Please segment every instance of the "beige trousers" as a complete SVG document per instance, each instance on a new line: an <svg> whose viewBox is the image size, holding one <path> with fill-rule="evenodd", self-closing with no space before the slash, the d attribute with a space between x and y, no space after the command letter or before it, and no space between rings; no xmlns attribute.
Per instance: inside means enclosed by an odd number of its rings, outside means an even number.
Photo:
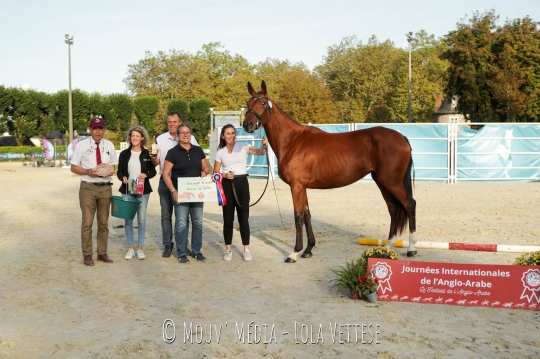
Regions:
<svg viewBox="0 0 540 359"><path fill-rule="evenodd" d="M97 222L98 226L97 237L97 253L100 255L107 252L109 231L108 226L108 221L112 192L111 185L99 186L88 183L81 182L79 194L80 207L82 212L81 239L82 251L83 255L93 255L92 230L93 219L97 211Z"/></svg>

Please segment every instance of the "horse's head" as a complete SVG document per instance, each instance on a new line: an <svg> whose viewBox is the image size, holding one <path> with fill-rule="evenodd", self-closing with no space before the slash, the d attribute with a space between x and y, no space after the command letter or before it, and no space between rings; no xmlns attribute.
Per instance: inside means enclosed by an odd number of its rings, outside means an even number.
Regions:
<svg viewBox="0 0 540 359"><path fill-rule="evenodd" d="M250 82L248 82L248 93L252 96L247 103L247 111L245 119L243 122L243 127L246 132L251 133L265 124L265 120L268 116L268 123L272 107L272 103L268 97L264 79L261 84L261 92L256 92Z"/></svg>

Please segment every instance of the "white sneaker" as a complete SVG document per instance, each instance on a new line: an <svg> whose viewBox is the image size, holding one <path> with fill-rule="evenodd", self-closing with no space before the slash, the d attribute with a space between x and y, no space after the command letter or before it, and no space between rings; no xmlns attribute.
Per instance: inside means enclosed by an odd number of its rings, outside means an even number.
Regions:
<svg viewBox="0 0 540 359"><path fill-rule="evenodd" d="M249 249L245 249L244 254L244 261L251 261L252 259L252 257L250 253Z"/></svg>
<svg viewBox="0 0 540 359"><path fill-rule="evenodd" d="M133 248L129 248L128 251L125 256L125 259L128 260L132 259L135 254L135 252Z"/></svg>
<svg viewBox="0 0 540 359"><path fill-rule="evenodd" d="M232 251L226 251L224 256L224 260L227 261L231 261L232 257Z"/></svg>
<svg viewBox="0 0 540 359"><path fill-rule="evenodd" d="M138 249L137 252L137 258L140 260L145 259L145 255L142 249Z"/></svg>

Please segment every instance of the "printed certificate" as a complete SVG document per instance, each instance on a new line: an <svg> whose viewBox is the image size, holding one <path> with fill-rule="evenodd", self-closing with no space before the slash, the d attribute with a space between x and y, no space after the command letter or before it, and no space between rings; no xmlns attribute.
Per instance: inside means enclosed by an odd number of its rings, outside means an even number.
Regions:
<svg viewBox="0 0 540 359"><path fill-rule="evenodd" d="M203 178L199 177L192 177L178 178L178 203L191 202L217 202L217 192L215 183L212 182L211 176L207 176Z"/></svg>

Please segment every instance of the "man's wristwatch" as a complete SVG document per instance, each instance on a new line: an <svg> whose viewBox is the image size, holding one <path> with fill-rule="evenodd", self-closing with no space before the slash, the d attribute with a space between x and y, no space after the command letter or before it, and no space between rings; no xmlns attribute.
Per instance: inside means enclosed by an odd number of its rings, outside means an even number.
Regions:
<svg viewBox="0 0 540 359"><path fill-rule="evenodd" d="M171 194L175 193L176 192L177 192L176 188L175 190L171 191Z"/></svg>

